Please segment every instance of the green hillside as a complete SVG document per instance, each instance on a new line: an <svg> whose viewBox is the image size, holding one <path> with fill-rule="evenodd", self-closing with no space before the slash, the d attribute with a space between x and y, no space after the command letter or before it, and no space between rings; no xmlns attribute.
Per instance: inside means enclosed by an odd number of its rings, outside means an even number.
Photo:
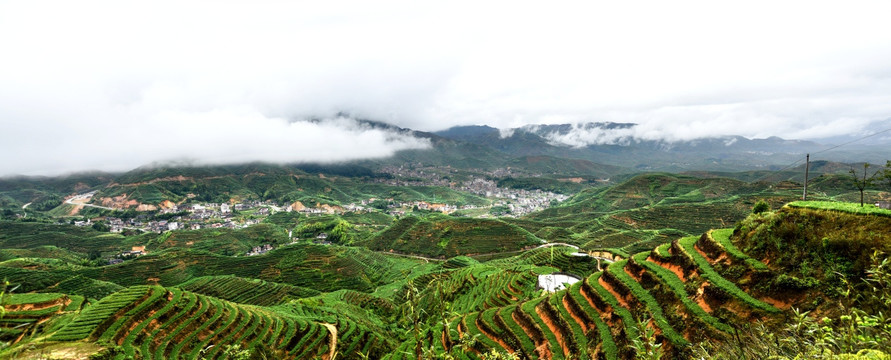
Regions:
<svg viewBox="0 0 891 360"><path fill-rule="evenodd" d="M542 244L542 240L522 228L499 220L460 218L437 216L422 218L410 216L400 219L390 227L370 238L364 245L373 250L382 251L391 251L403 254L410 254L444 258L454 256L496 253L513 251Z"/></svg>
<svg viewBox="0 0 891 360"><path fill-rule="evenodd" d="M891 352L891 325L885 316L891 294L891 236L891 211L840 201L859 194L840 187L846 178L834 174L815 178L810 202L800 202L801 188L794 182L748 182L725 177L651 173L635 175L611 186L589 177L478 177L511 189L541 189L571 194L568 199L545 210L518 217L474 218L415 209L390 213L390 199L372 210L330 214L283 212L251 219L254 209L238 216L263 222L245 227L116 234L43 217L0 220L0 276L8 281L0 324L0 358L42 359L47 358L164 359L506 359L739 359L850 358L864 350L880 358ZM374 196L405 200L420 199L488 205L490 201L447 186L396 186L348 175L327 175L314 167L285 167L254 165L202 169L148 168L122 175L99 194L143 187L145 199L183 200L202 186L219 186L218 196L283 199L295 196L333 204ZM551 293L538 284L577 280ZM880 200L883 189L868 190L868 200ZM752 214L754 204L767 201L767 211ZM143 245L146 254L117 257ZM471 173L453 172L456 179Z"/></svg>

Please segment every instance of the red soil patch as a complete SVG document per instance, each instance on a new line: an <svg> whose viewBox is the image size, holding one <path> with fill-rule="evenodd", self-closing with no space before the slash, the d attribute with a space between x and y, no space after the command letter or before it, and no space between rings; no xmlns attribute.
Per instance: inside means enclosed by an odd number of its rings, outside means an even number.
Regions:
<svg viewBox="0 0 891 360"><path fill-rule="evenodd" d="M704 289L707 283L704 282L698 289L697 292L697 303L704 311L708 313L712 313L712 309L709 304L705 301L704 294Z"/></svg>
<svg viewBox="0 0 891 360"><path fill-rule="evenodd" d="M677 265L665 262L660 261L650 256L647 260L664 268L668 270L673 272L682 282L686 282L687 280L681 267Z"/></svg>
<svg viewBox="0 0 891 360"><path fill-rule="evenodd" d="M76 205L69 211L68 216L73 216L78 214L84 207L83 205Z"/></svg>
<svg viewBox="0 0 891 360"><path fill-rule="evenodd" d="M781 309L785 310L791 308L791 303L792 302L783 300L771 298L770 297L766 297L762 299L761 300L779 309Z"/></svg>
<svg viewBox="0 0 891 360"><path fill-rule="evenodd" d="M623 270L637 282L639 283L641 282L641 278L640 274L633 272L627 267L623 268Z"/></svg>
<svg viewBox="0 0 891 360"><path fill-rule="evenodd" d="M484 326L480 326L481 318L480 320L481 313L479 313L475 322L477 329L482 333L493 341L499 344L503 348L513 354L513 349L506 344L503 340L494 334L490 333L486 331Z"/></svg>
<svg viewBox="0 0 891 360"><path fill-rule="evenodd" d="M565 295L562 299L562 303L564 307L576 323L582 328L583 332L587 333L588 329L588 325L582 320L578 314L574 312L572 307L568 303Z"/></svg>
<svg viewBox="0 0 891 360"><path fill-rule="evenodd" d="M556 325L551 317L545 312L541 310L540 306L536 306L535 310L539 317L543 321L550 331L554 334L557 341L560 345L563 351L563 355L570 356L570 350L566 343L562 332Z"/></svg>
<svg viewBox="0 0 891 360"><path fill-rule="evenodd" d="M66 302L63 298L58 298L51 301L39 303L31 303L12 305L8 305L4 306L7 311L24 311L39 310L48 308L59 305L63 308L69 304L71 300L68 298Z"/></svg>
<svg viewBox="0 0 891 360"><path fill-rule="evenodd" d="M598 316L604 321L611 327L615 324L611 316L606 316L606 314L612 314L613 310L610 305L606 305L606 309L601 310L596 306L590 296L582 288L580 293L587 301L591 308L598 312Z"/></svg>
<svg viewBox="0 0 891 360"><path fill-rule="evenodd" d="M544 339L540 339L537 341L535 341L535 352L539 354L539 359L552 359L552 354L548 342ZM521 310L517 307L511 314L513 321L521 327L524 331L527 337L534 340L537 338L534 335L535 329L528 326L525 321L521 320L516 313Z"/></svg>
<svg viewBox="0 0 891 360"><path fill-rule="evenodd" d="M629 308L629 305L625 298L617 293L611 285L604 281L603 277L598 278L598 283L606 290L616 298L619 303L622 307Z"/></svg>

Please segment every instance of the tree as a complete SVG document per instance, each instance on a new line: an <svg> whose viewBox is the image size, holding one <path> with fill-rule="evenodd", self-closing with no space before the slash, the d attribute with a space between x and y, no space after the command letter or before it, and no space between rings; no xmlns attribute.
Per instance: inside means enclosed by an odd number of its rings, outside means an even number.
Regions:
<svg viewBox="0 0 891 360"><path fill-rule="evenodd" d="M860 204L862 208L864 205L864 192L866 188L872 184L875 176L875 174L872 176L867 176L870 164L868 162L864 164L862 177L859 177L853 168L849 171L853 175L855 187L859 190L860 194Z"/></svg>
<svg viewBox="0 0 891 360"><path fill-rule="evenodd" d="M887 160L884 169L879 173L882 175L877 175L891 191L891 160Z"/></svg>
<svg viewBox="0 0 891 360"><path fill-rule="evenodd" d="M97 231L104 232L108 232L110 231L110 227L106 224L103 222L96 222L92 224L92 228Z"/></svg>

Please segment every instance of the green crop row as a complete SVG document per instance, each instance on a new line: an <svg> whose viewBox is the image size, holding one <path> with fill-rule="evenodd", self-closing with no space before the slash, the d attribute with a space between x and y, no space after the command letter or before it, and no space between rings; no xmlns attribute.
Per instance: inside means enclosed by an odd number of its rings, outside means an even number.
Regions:
<svg viewBox="0 0 891 360"><path fill-rule="evenodd" d="M100 339L105 338L112 338L122 327L126 328L125 324L138 320L143 314L148 312L151 308L155 307L157 303L161 302L163 297L167 295L167 290L158 286L152 286L148 297L137 305L125 313L112 324L101 334L97 334Z"/></svg>
<svg viewBox="0 0 891 360"><path fill-rule="evenodd" d="M497 343L484 334L482 330L478 327L477 322L481 314L477 312L472 312L463 317L463 323L466 330L471 337L476 337L477 341L483 344L487 348L499 350L503 348Z"/></svg>
<svg viewBox="0 0 891 360"><path fill-rule="evenodd" d="M267 306L275 305L293 298L299 298L319 295L318 291L295 286L251 279L247 279L229 275L230 276L211 276L195 278L179 286L185 290L212 296L231 301L244 304Z"/></svg>
<svg viewBox="0 0 891 360"><path fill-rule="evenodd" d="M61 341L73 341L85 338L95 331L102 322L106 321L117 312L130 306L136 306L135 302L146 295L152 289L148 286L134 286L108 296L86 309L75 319L64 327L58 332L51 336L50 340Z"/></svg>
<svg viewBox="0 0 891 360"><path fill-rule="evenodd" d="M86 301L86 298L82 296L78 295L71 295L67 297L69 297L70 301L68 305L64 310L65 311L79 311Z"/></svg>
<svg viewBox="0 0 891 360"><path fill-rule="evenodd" d="M568 301L576 305L583 320L589 320L590 323L593 323L598 332L599 338L601 342L603 351L607 356L608 360L617 358L618 350L609 327L602 319L599 311L595 309L582 292L583 290L584 282L580 281L572 285L567 291L569 297Z"/></svg>
<svg viewBox="0 0 891 360"><path fill-rule="evenodd" d="M167 302L167 304L143 321L138 324L123 338L122 344L126 355L131 356L135 356L134 343L136 341L137 335L147 327L150 323L171 311L183 296L183 292L178 289L174 288L170 290L172 294L171 300Z"/></svg>
<svg viewBox="0 0 891 360"><path fill-rule="evenodd" d="M560 318L562 318L568 328L564 329L568 332L565 335L571 336L575 346L572 350L573 352L577 353L581 350L587 348L587 339L581 326L577 323L563 303L563 298L568 295L568 291L561 291L548 298L548 303L550 308L555 310Z"/></svg>
<svg viewBox="0 0 891 360"><path fill-rule="evenodd" d="M180 322L172 331L166 334L161 342L162 346L158 347L154 352L156 358L170 358L170 353L173 349L171 345L176 345L182 341L178 339L179 333L189 334L194 327L204 323L206 318L204 314L209 312L210 297L196 296L197 300L197 310L190 315L186 314L185 320Z"/></svg>
<svg viewBox="0 0 891 360"><path fill-rule="evenodd" d="M711 239L732 257L747 264L752 269L760 271L769 271L768 267L763 263L750 257L741 251L731 242L730 237L733 233L733 229L718 229L707 232L707 236Z"/></svg>
<svg viewBox="0 0 891 360"><path fill-rule="evenodd" d="M544 337L547 341L552 354L552 359L564 359L562 348L554 333L549 328L541 317L537 314L536 307L542 302L546 301L547 298L539 298L539 299L528 301L523 304L518 308L530 318L531 318Z"/></svg>
<svg viewBox="0 0 891 360"><path fill-rule="evenodd" d="M671 257L671 254L669 250L671 245L671 243L665 243L658 246L654 249L654 252L660 257L664 259L667 259Z"/></svg>
<svg viewBox="0 0 891 360"><path fill-rule="evenodd" d="M519 324L514 319L512 315L515 311L519 311L519 306L502 307L498 313L498 318L500 318L507 331L509 331L514 334L519 341L522 349L524 353L530 356L534 356L536 347L531 338Z"/></svg>
<svg viewBox="0 0 891 360"><path fill-rule="evenodd" d="M651 315L652 319L661 330L664 336L675 345L685 345L689 343L669 323L665 317L662 308L657 300L633 278L624 270L625 265L630 261L626 259L609 264L607 271L616 278L629 289L634 296L644 304ZM642 253L645 257L648 253Z"/></svg>
<svg viewBox="0 0 891 360"><path fill-rule="evenodd" d="M695 244L699 237L687 237L676 240L685 256L694 262L699 270L701 276L715 286L723 290L742 301L751 307L773 313L779 312L780 310L760 300L756 299L742 290L733 283L719 275L710 264L695 248Z"/></svg>
<svg viewBox="0 0 891 360"><path fill-rule="evenodd" d="M250 318L251 314L237 308L232 303L225 301L211 298L213 306L213 317L206 322L203 326L191 331L189 335L184 338L182 342L185 346L173 350L181 354L180 357L191 358L198 358L200 354L204 351L204 356L208 358L213 358L215 354L221 347L215 346L215 344L241 344L240 342L234 341L219 341L219 338L229 339L229 337L235 335L235 331L241 330L242 322L245 318Z"/></svg>
<svg viewBox="0 0 891 360"><path fill-rule="evenodd" d="M65 294L55 293L13 293L4 298L4 305L7 306L25 304L38 304L52 302L60 299L65 296Z"/></svg>
<svg viewBox="0 0 891 360"><path fill-rule="evenodd" d="M709 314L697 304L689 299L683 283L673 272L665 268L647 260L647 253L641 253L632 257L632 260L653 274L673 291L677 297L692 314L711 326L721 331L728 332L732 331L731 327Z"/></svg>
<svg viewBox="0 0 891 360"><path fill-rule="evenodd" d="M640 336L636 321L629 309L623 307L611 293L598 283L598 281L602 275L602 272L598 272L585 279L585 284L591 288L597 296L598 296L612 308L613 312L619 315L623 322L624 326L629 338L636 338Z"/></svg>
<svg viewBox="0 0 891 360"><path fill-rule="evenodd" d="M238 344L246 348L257 346L289 352L288 358L311 358L327 351L329 335L328 330L314 322L297 318L276 308L264 308L242 305L171 288L168 301L166 296L152 307L154 311L144 311L149 306L132 308L118 321L108 328L103 337L122 346L123 352L119 358L130 356L140 356L144 358L214 358L222 355L222 344ZM372 343L379 337L359 323L344 318L336 321L340 332L339 351L369 351ZM168 294L161 287L162 294ZM152 301L147 298L144 303Z"/></svg>

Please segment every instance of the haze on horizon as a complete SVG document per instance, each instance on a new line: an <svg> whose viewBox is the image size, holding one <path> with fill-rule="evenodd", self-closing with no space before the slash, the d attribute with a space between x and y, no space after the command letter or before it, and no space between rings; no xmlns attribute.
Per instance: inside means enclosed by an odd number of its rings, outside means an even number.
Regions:
<svg viewBox="0 0 891 360"><path fill-rule="evenodd" d="M549 6L514 2L470 2L422 3L408 1L297 3L267 1L249 2L160 1L129 3L110 1L0 1L0 174L50 175L83 170L125 171L155 161L190 159L201 163L335 161L388 156L399 150L428 147L426 140L368 127L336 115L341 113L429 132L459 125L484 124L504 129L537 123L630 122L639 124L633 135L643 139L683 140L724 135L818 139L841 135L857 136L891 126L891 24L886 20L891 4L882 1L818 2L808 1L780 2L756 1L730 5L706 1L593 3L569 2ZM579 134L574 139L597 139L600 134Z"/></svg>

